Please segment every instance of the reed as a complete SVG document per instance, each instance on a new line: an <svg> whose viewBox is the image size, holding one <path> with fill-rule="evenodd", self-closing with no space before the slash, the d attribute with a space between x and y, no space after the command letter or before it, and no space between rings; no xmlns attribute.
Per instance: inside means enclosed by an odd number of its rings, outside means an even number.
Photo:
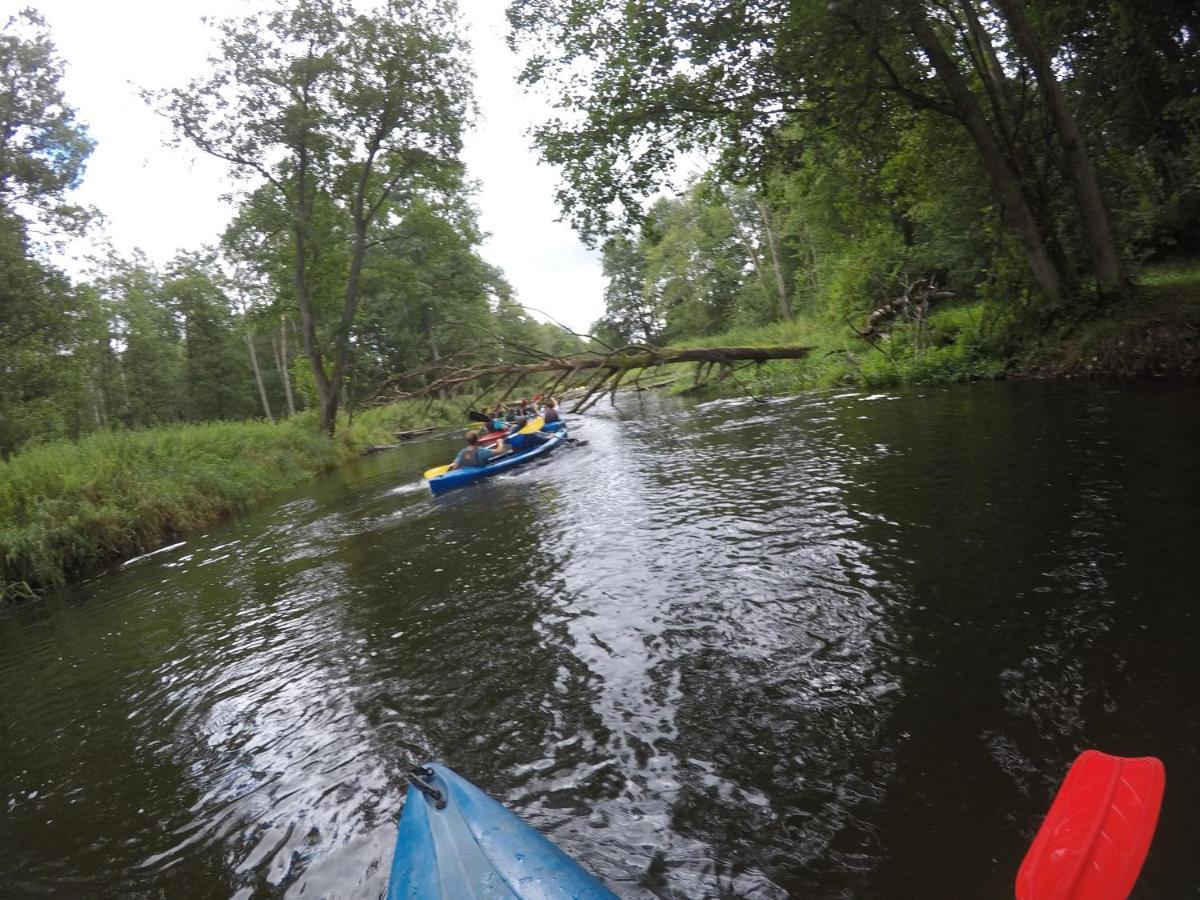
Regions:
<svg viewBox="0 0 1200 900"><path fill-rule="evenodd" d="M390 443L391 432L421 424L461 424L461 404L403 402L366 411L341 427L334 439L316 430L314 417L304 413L277 424L255 421L184 424L135 430L97 432L74 442L49 442L30 445L0 464L0 602L35 595L40 591L91 573L118 560L149 551L247 508L358 455L367 443Z"/></svg>
<svg viewBox="0 0 1200 900"><path fill-rule="evenodd" d="M1006 366L1002 355L988 343L982 302L947 304L931 312L926 327L918 337L909 323L893 323L888 339L871 344L856 335L850 326L820 317L800 315L790 321L732 329L721 334L682 342L687 346L749 346L802 345L814 348L804 360L778 360L746 367L714 387L715 392L730 395L741 393L788 393L801 390L842 386L876 387L914 383L950 383L1002 377ZM687 390L693 379L682 374L676 382L676 390Z"/></svg>

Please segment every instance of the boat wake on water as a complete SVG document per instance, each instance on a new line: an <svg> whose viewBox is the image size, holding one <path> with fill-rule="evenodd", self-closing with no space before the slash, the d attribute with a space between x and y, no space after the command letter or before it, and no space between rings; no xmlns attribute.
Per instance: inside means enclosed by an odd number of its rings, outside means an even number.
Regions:
<svg viewBox="0 0 1200 900"><path fill-rule="evenodd" d="M425 483L423 479L419 479L414 481L395 486L386 491L386 495L392 496L412 494L425 491Z"/></svg>

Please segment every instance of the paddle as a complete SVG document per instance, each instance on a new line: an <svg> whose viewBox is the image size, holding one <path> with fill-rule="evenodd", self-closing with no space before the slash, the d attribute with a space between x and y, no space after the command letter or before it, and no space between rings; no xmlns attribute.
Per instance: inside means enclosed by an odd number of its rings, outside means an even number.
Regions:
<svg viewBox="0 0 1200 900"><path fill-rule="evenodd" d="M1155 757L1123 758L1087 749L1072 764L1020 868L1016 881L1016 900L1122 900L1127 897L1137 879L1154 833L1164 788L1165 774L1162 762Z"/></svg>
<svg viewBox="0 0 1200 900"><path fill-rule="evenodd" d="M491 423L492 417L484 413L472 410L467 413L469 420L474 422Z"/></svg>
<svg viewBox="0 0 1200 900"><path fill-rule="evenodd" d="M520 434L527 434L539 432L544 424L544 418L539 416L532 419L516 433ZM425 471L423 477L427 480L438 476L450 471L450 464L435 467Z"/></svg>

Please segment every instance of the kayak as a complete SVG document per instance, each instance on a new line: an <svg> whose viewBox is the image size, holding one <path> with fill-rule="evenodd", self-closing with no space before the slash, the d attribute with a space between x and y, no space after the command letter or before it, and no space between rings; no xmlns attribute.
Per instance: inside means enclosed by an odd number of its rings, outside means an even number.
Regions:
<svg viewBox="0 0 1200 900"><path fill-rule="evenodd" d="M413 770L397 834L387 893L387 900L550 900L557 898L580 900L616 900L616 895L535 829L479 788L438 762Z"/></svg>
<svg viewBox="0 0 1200 900"><path fill-rule="evenodd" d="M493 443L504 437L508 430L501 430L497 431L491 431L479 434L479 445L484 446Z"/></svg>
<svg viewBox="0 0 1200 900"><path fill-rule="evenodd" d="M540 419L532 419L528 425L522 430L523 434L538 430L547 433L552 433L562 430L566 424L561 420L555 422L547 423ZM493 443L506 436L507 429L503 430L481 433L479 437L479 444L483 446Z"/></svg>
<svg viewBox="0 0 1200 900"><path fill-rule="evenodd" d="M528 449L522 449L496 457L483 466L466 467L447 471L427 478L427 482L431 490L435 495L497 474L549 453L565 442L568 433L564 429L550 434L549 439Z"/></svg>
<svg viewBox="0 0 1200 900"><path fill-rule="evenodd" d="M541 417L537 417L529 422L517 432L518 436L534 433L542 430L545 423ZM481 446L493 443L500 438L509 436L507 431L499 432L492 431L479 438L478 442ZM429 480L438 475L450 471L450 464L430 468L424 472L423 477ZM520 449L520 440L512 442L515 444L514 449Z"/></svg>
<svg viewBox="0 0 1200 900"><path fill-rule="evenodd" d="M613 900L617 896L537 831L484 792L438 762L410 771L409 786L399 825L387 891L388 900ZM1072 764L1017 873L1016 900L1125 900L1133 889L1153 839L1164 793L1165 773L1162 761L1154 757L1127 758L1086 749Z"/></svg>

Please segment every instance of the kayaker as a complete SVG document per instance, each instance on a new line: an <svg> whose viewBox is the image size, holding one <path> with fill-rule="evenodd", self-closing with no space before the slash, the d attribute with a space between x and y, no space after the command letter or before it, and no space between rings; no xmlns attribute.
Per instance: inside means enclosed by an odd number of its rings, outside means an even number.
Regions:
<svg viewBox="0 0 1200 900"><path fill-rule="evenodd" d="M520 451L533 448L550 439L548 435L537 433L519 433L528 423L527 417L520 417L510 428L505 437L509 442L512 449Z"/></svg>
<svg viewBox="0 0 1200 900"><path fill-rule="evenodd" d="M452 471L462 468L479 467L484 466L489 460L502 453L507 449L504 442L503 437L493 448L479 447L479 433L475 431L468 431L466 437L467 446L459 451L450 467Z"/></svg>
<svg viewBox="0 0 1200 900"><path fill-rule="evenodd" d="M560 421L561 417L559 412L556 407L556 401L552 398L546 398L545 402L544 417L546 424Z"/></svg>

